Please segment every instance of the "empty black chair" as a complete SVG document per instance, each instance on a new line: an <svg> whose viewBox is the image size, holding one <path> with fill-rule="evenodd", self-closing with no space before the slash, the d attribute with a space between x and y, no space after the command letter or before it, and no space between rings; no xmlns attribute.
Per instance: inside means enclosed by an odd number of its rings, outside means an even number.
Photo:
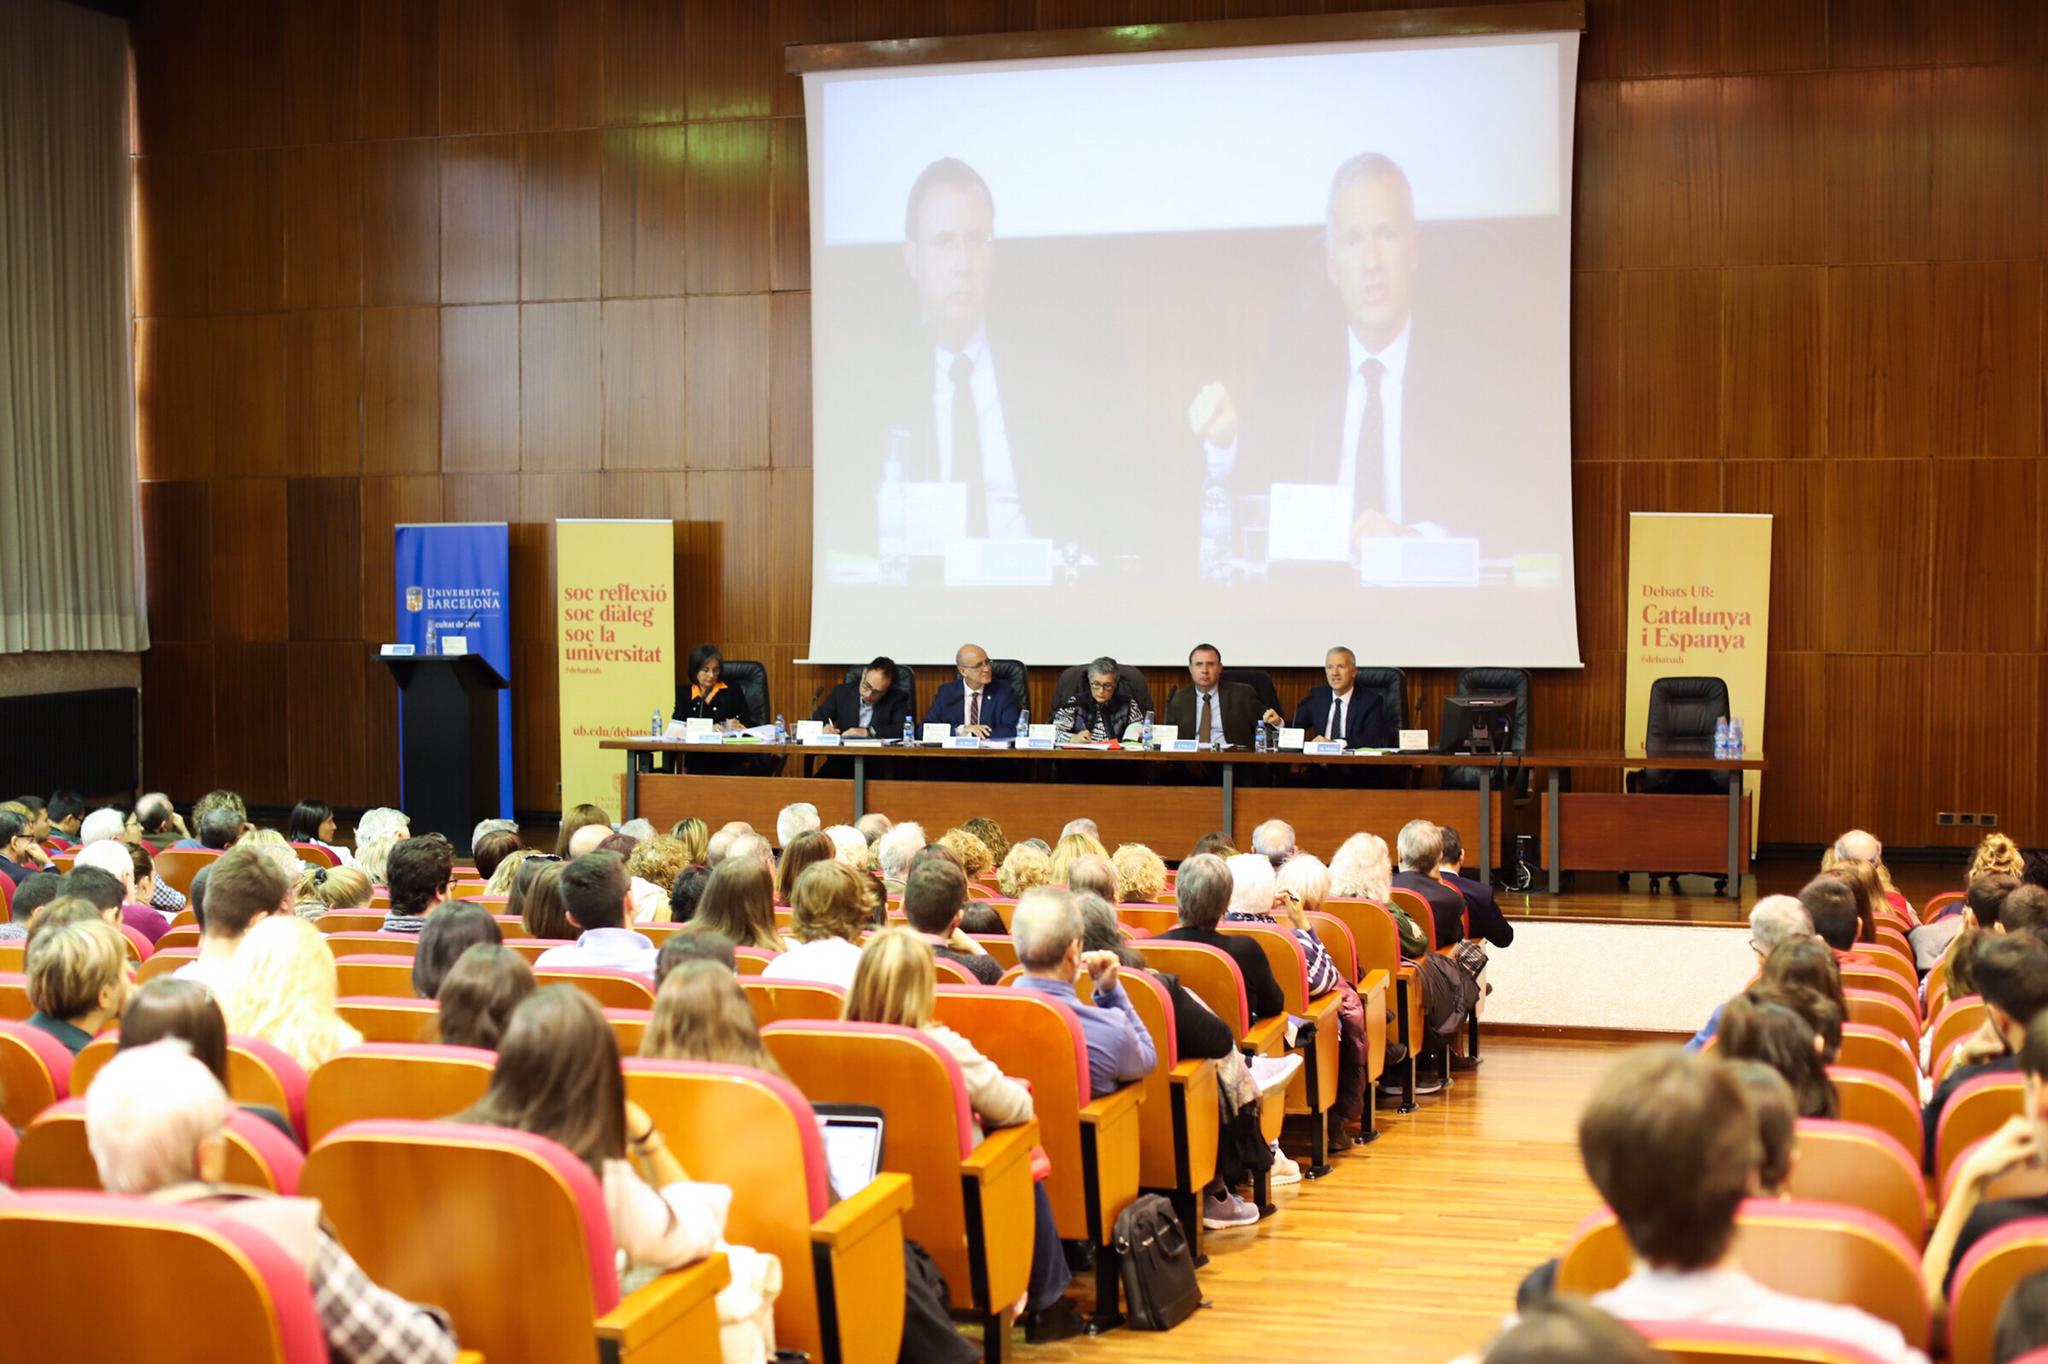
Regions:
<svg viewBox="0 0 2048 1364"><path fill-rule="evenodd" d="M1649 696L1645 740L1646 756L1713 756L1713 741L1718 721L1729 714L1729 694L1725 681L1717 677L1667 677L1653 680ZM1730 772L1647 768L1631 775L1628 789L1645 794L1727 794Z"/></svg>
<svg viewBox="0 0 2048 1364"><path fill-rule="evenodd" d="M1020 660L990 658L992 680L1007 683L1018 700L1020 707L1029 709L1029 697L1028 674L1025 664ZM1050 722L1050 715L1040 717L1040 722Z"/></svg>
<svg viewBox="0 0 2048 1364"><path fill-rule="evenodd" d="M1389 667L1359 667L1354 682L1354 690L1378 696L1389 728L1388 740L1390 744L1398 741L1398 729L1409 726L1405 674L1401 669Z"/></svg>
<svg viewBox="0 0 2048 1364"><path fill-rule="evenodd" d="M1508 747L1513 754L1526 753L1529 725L1530 677L1525 669L1499 667L1473 667L1460 672L1453 697L1505 696L1513 700ZM1442 787L1449 789L1477 789L1481 772L1479 766L1455 766L1442 769ZM1519 794L1527 794L1531 775L1524 770L1515 785Z"/></svg>
<svg viewBox="0 0 2048 1364"><path fill-rule="evenodd" d="M1050 710L1054 714L1065 704L1079 695L1087 686L1088 664L1078 664L1064 670L1056 680ZM1149 685L1140 670L1133 665L1119 664L1118 671L1126 690L1137 702L1142 711L1151 711L1155 709Z"/></svg>
<svg viewBox="0 0 2048 1364"><path fill-rule="evenodd" d="M1258 698L1262 714L1267 710L1278 712L1284 717L1290 713L1280 706L1278 694L1270 674L1263 669L1227 668L1221 670L1221 682L1226 683L1239 683L1250 687Z"/></svg>

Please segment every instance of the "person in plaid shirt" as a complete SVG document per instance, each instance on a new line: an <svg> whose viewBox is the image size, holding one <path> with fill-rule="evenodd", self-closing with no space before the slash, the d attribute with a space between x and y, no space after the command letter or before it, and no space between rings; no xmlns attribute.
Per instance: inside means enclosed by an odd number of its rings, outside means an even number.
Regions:
<svg viewBox="0 0 2048 1364"><path fill-rule="evenodd" d="M458 1351L447 1317L435 1309L416 1305L374 1283L322 1226L319 1204L311 1199L281 1197L220 1184L226 1149L221 1133L232 1106L214 1075L178 1040L164 1040L120 1052L98 1073L85 1103L88 1142L104 1188L112 1192L145 1195L156 1201L203 1208L260 1230L304 1268L332 1359L347 1364L452 1364Z"/></svg>

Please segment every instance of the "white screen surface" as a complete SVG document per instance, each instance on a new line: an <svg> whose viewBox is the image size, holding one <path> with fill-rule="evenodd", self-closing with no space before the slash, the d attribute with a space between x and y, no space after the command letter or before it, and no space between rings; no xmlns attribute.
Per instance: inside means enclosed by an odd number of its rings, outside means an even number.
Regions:
<svg viewBox="0 0 2048 1364"><path fill-rule="evenodd" d="M1071 58L805 75L811 178L815 531L811 658L944 661L970 636L998 655L1061 665L1107 652L1130 664L1179 664L1196 639L1215 639L1233 665L1311 664L1341 640L1366 664L1577 666L1569 477L1569 185L1577 34Z"/></svg>

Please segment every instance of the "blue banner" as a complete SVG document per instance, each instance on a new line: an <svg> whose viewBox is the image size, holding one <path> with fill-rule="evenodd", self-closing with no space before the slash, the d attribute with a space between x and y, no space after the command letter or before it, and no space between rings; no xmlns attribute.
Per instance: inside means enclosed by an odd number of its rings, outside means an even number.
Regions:
<svg viewBox="0 0 2048 1364"><path fill-rule="evenodd" d="M413 644L422 655L440 653L442 636L464 636L470 653L480 655L507 680L508 687L499 693L499 816L513 819L512 700L512 648L509 612L509 537L506 523L404 524L395 528L394 559L398 633L397 642ZM447 831L459 841L468 831Z"/></svg>

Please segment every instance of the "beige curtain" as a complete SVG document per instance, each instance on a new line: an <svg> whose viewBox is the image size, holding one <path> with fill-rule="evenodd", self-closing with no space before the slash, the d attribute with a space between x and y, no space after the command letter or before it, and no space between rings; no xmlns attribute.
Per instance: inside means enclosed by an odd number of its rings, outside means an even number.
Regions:
<svg viewBox="0 0 2048 1364"><path fill-rule="evenodd" d="M147 648L130 355L128 92L126 31L121 21L56 0L7 0L0 4L0 653L89 650L138 652Z"/></svg>

